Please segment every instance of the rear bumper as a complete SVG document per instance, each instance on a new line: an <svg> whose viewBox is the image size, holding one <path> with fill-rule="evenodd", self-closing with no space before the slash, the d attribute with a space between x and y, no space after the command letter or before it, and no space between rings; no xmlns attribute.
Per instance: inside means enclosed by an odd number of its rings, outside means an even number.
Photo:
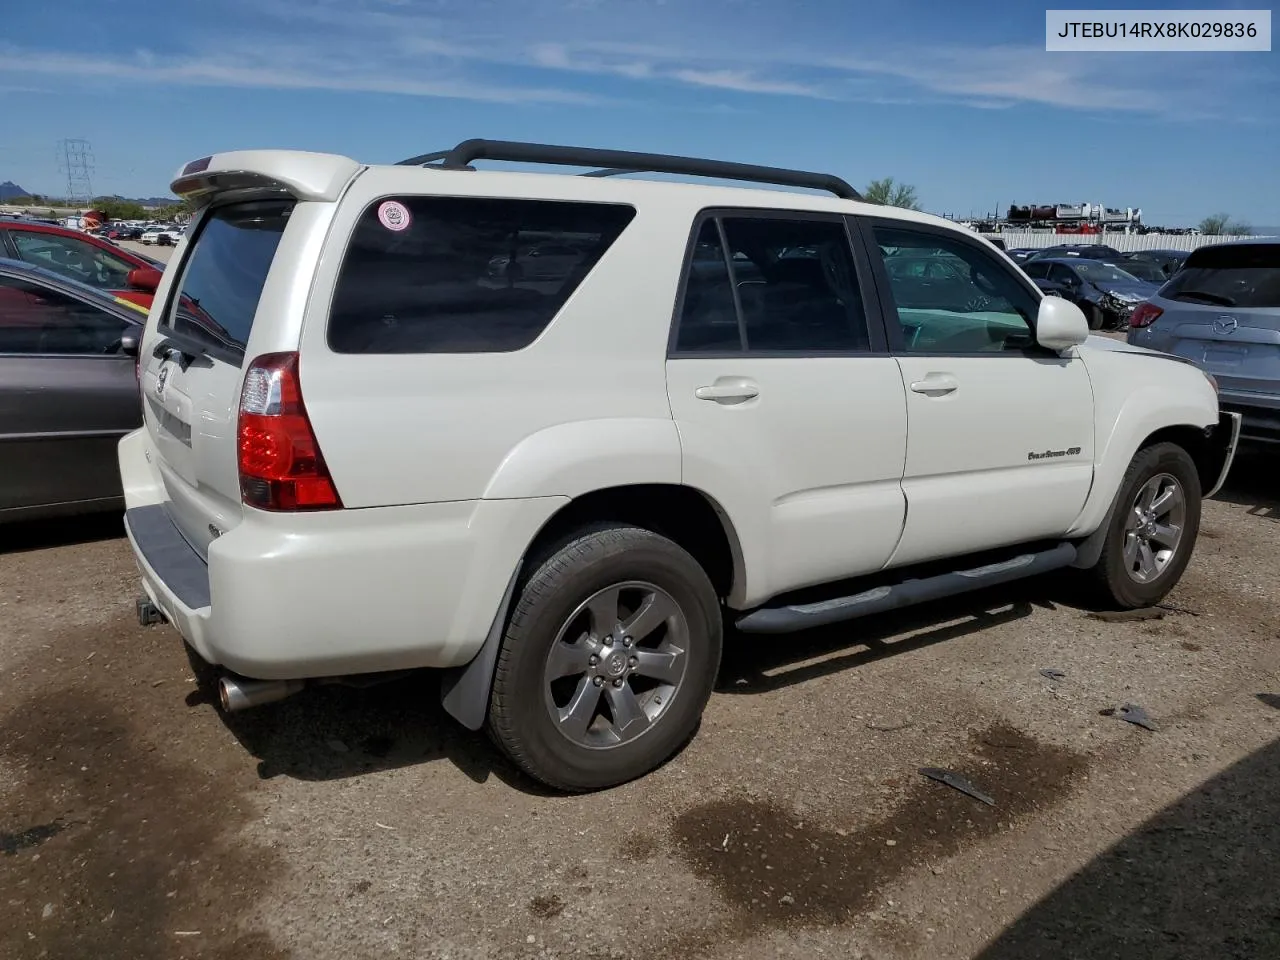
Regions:
<svg viewBox="0 0 1280 960"><path fill-rule="evenodd" d="M559 498L455 502L289 515L247 510L241 523L209 544L207 560L188 544L167 513L164 490L129 481L145 472L130 458L145 456L146 433L122 440L120 455L128 499L125 525L147 595L203 659L248 678L299 679L428 667L457 667L468 662L483 643L511 577L529 541L566 500Z"/></svg>

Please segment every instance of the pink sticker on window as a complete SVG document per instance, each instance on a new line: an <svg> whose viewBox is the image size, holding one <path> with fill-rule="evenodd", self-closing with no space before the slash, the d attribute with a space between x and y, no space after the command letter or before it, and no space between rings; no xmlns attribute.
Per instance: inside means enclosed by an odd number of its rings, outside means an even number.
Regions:
<svg viewBox="0 0 1280 960"><path fill-rule="evenodd" d="M403 231L410 226L411 218L408 210L404 205L396 201L385 201L378 207L378 217L383 226L392 231Z"/></svg>

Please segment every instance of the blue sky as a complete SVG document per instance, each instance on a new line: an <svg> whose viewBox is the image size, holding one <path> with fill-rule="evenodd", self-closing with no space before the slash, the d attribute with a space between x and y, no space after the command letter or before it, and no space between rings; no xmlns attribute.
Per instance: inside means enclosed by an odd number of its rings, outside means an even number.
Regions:
<svg viewBox="0 0 1280 960"><path fill-rule="evenodd" d="M649 150L829 170L859 185L889 175L916 185L927 210L965 215L1017 203L1098 202L1111 206L1141 206L1148 222L1189 223L1218 210L1258 225L1279 223L1280 53L1081 54L1044 52L1044 4L915 0L866 4L840 0L137 0L10 0L0 24L0 175L36 192L63 192L54 143L64 137L86 137L94 147L97 193L161 195L183 161L223 149L279 147L339 152L370 162L393 161L476 136Z"/></svg>

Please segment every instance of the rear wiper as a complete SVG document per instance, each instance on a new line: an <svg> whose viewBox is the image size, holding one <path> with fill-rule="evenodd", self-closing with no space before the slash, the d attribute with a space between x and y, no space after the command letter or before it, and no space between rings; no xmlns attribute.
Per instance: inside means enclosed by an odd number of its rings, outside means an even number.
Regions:
<svg viewBox="0 0 1280 960"><path fill-rule="evenodd" d="M157 358L177 356L180 368L185 372L192 362L201 357L212 358L208 346L195 337L176 331L169 331L157 342L152 351L152 356Z"/></svg>
<svg viewBox="0 0 1280 960"><path fill-rule="evenodd" d="M1232 298L1217 294L1208 292L1191 290L1179 291L1172 296L1172 299L1179 300L1183 300L1187 298L1196 298L1211 304L1231 307L1236 305L1236 301Z"/></svg>

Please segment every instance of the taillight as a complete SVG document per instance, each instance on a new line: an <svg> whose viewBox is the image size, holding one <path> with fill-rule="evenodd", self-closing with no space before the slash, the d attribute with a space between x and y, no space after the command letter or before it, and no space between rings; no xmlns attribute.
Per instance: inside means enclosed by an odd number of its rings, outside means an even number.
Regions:
<svg viewBox="0 0 1280 960"><path fill-rule="evenodd" d="M1134 328L1144 328L1152 324L1163 313L1162 309L1148 302L1143 302L1136 307L1129 319L1129 327Z"/></svg>
<svg viewBox="0 0 1280 960"><path fill-rule="evenodd" d="M324 461L304 407L299 381L297 352L265 354L254 360L247 371L243 386L238 419L237 442L241 494L244 504L266 510L289 511L341 508L342 504Z"/></svg>

